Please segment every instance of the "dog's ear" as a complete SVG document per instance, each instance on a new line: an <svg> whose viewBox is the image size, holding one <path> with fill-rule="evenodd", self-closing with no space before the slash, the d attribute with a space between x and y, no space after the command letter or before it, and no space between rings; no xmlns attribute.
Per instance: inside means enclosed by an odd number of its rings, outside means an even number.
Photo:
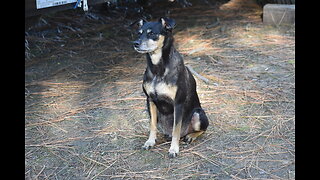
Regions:
<svg viewBox="0 0 320 180"><path fill-rule="evenodd" d="M139 28L143 26L143 24L147 22L145 19L141 19L134 21L131 25L130 23L130 27L135 28Z"/></svg>
<svg viewBox="0 0 320 180"><path fill-rule="evenodd" d="M165 17L164 18L160 18L159 20L162 24L163 27L168 30L172 30L176 25L175 21L172 19Z"/></svg>

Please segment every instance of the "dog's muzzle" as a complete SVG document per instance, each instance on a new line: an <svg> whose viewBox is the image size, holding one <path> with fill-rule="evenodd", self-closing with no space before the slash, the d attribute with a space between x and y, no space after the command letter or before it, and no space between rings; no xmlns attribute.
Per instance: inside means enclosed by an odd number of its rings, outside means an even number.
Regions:
<svg viewBox="0 0 320 180"><path fill-rule="evenodd" d="M134 48L139 48L140 44L141 44L141 40L135 40L137 41L133 41L133 44Z"/></svg>
<svg viewBox="0 0 320 180"><path fill-rule="evenodd" d="M134 49L139 53L148 53L149 51L149 50L142 48L141 47L142 41L141 40L137 40L132 42L133 44Z"/></svg>

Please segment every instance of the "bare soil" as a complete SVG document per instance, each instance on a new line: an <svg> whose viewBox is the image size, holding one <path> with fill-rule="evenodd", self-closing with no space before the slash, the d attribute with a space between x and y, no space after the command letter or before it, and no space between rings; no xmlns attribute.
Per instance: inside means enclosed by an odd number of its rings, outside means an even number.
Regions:
<svg viewBox="0 0 320 180"><path fill-rule="evenodd" d="M103 9L90 9L89 13L84 13L79 10L70 10L42 16L33 20L30 26L26 27L25 46L25 179L209 179L295 179L295 26L280 27L263 25L261 18L262 8L252 0L209 1L191 1L194 6L183 8L178 5L162 1L149 10L154 19L165 15L166 10L170 10L170 17L176 20L177 26L174 32L176 49L183 55L186 64L190 66L202 76L208 79L207 83L196 77L198 94L203 107L209 117L210 125L204 135L189 145L181 143L179 157L170 160L167 155L170 143L161 141L150 151L140 150L147 138L149 118L146 109L145 97L141 88L142 78L146 65L145 56L135 52L130 43L136 37L128 25L139 17Z"/></svg>

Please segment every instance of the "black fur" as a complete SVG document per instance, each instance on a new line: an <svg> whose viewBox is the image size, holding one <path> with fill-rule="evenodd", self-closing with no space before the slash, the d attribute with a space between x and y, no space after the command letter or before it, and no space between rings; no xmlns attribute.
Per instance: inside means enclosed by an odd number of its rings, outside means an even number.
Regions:
<svg viewBox="0 0 320 180"><path fill-rule="evenodd" d="M162 18L157 22L144 22L140 29L140 36L136 42L137 47L141 42L147 38L157 40L156 36L159 37L159 35L164 36L164 40L161 48L162 54L160 60L156 65L152 62L150 53L146 53L147 63L147 67L143 79L143 90L147 97L147 102L149 113L150 115L149 102L153 102L157 108L157 120L158 128L170 139L173 129L174 117L176 117L176 125L182 121L180 137L183 137L191 133L195 132L191 124L191 119L194 113L198 113L200 122L200 130L204 132L209 124L207 116L201 107L197 92L196 91L196 82L190 71L184 64L183 58L173 45L174 40L172 30L174 28L175 24L174 20L166 18ZM155 85L162 83L176 87L176 91L174 99L166 95L160 94L162 92L153 91L147 92L144 86L147 83ZM150 36L145 31L153 32Z"/></svg>

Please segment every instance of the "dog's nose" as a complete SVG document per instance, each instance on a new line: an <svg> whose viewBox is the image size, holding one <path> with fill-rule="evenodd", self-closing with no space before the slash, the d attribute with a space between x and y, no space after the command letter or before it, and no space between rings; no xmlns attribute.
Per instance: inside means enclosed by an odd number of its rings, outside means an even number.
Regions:
<svg viewBox="0 0 320 180"><path fill-rule="evenodd" d="M133 41L134 48L135 47L139 47L141 42L138 40L137 41Z"/></svg>

